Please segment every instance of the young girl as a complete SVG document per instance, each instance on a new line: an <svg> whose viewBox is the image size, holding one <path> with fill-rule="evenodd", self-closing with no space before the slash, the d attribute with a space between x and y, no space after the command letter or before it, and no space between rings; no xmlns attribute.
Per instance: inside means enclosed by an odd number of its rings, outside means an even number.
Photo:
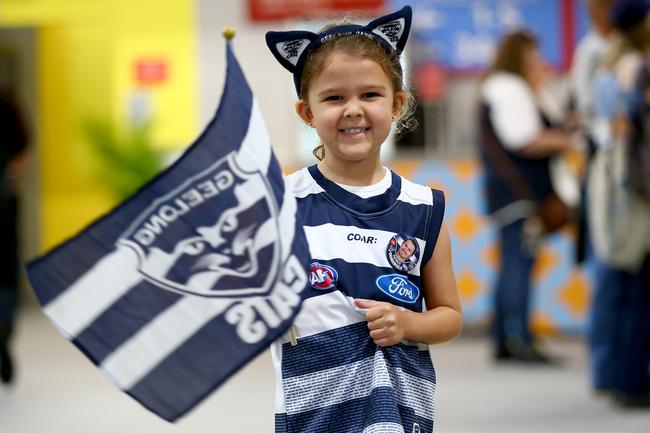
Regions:
<svg viewBox="0 0 650 433"><path fill-rule="evenodd" d="M395 13L377 19L365 26L346 24L330 26L318 34L304 31L267 32L267 44L280 63L292 72L299 99L295 109L305 124L316 129L322 143L314 152L320 162L290 175L286 183L298 200L298 213L304 227L312 257L309 297L303 304L292 331L297 338L286 337L271 347L277 374L276 432L432 432L433 426L435 375L427 345L451 340L459 334L462 324L461 305L452 269L449 234L443 223L444 203L443 193L411 182L380 165L380 147L389 134L393 122L400 122L408 111L409 94L404 88L399 57L408 37L412 9L406 7Z"/></svg>

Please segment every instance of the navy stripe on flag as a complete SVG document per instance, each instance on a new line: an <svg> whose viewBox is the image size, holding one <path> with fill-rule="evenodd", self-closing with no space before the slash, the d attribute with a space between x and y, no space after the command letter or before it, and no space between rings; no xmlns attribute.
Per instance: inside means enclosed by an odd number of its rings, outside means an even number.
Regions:
<svg viewBox="0 0 650 433"><path fill-rule="evenodd" d="M74 339L74 343L83 350L95 364L99 364L114 350L131 337L157 315L176 302L181 296L171 292L165 292L145 281L132 289L104 312L80 334Z"/></svg>

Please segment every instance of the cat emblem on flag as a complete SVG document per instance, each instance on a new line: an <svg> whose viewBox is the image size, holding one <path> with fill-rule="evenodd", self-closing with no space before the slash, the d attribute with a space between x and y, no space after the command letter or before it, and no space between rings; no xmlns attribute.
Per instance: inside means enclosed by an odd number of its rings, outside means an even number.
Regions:
<svg viewBox="0 0 650 433"><path fill-rule="evenodd" d="M277 276L279 254L278 229L276 224L278 211L271 197L272 193L262 174L245 172L237 166L234 154L230 154L201 173L188 179L180 186L157 200L135 220L116 243L132 248L138 256L138 269L153 285L179 293L211 297L242 297L268 294ZM204 206L209 200L224 204L222 213L216 214L205 212Z"/></svg>

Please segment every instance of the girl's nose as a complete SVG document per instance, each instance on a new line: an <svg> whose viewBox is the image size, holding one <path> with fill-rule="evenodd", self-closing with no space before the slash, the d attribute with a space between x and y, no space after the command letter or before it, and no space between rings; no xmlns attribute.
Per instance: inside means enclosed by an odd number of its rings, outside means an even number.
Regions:
<svg viewBox="0 0 650 433"><path fill-rule="evenodd" d="M344 113L345 117L357 117L362 115L362 110L360 104L357 102L359 101L351 100L346 105Z"/></svg>

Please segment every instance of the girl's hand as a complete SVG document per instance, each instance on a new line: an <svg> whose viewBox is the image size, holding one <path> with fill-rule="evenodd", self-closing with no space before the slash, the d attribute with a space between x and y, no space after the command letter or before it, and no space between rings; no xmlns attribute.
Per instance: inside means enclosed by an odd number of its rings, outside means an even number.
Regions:
<svg viewBox="0 0 650 433"><path fill-rule="evenodd" d="M355 299L354 302L356 306L363 309L367 309L366 318L370 332L370 336L378 346L389 346L397 343L404 339L405 331L404 326L405 326L403 318L405 312L396 306L389 303L362 299Z"/></svg>

